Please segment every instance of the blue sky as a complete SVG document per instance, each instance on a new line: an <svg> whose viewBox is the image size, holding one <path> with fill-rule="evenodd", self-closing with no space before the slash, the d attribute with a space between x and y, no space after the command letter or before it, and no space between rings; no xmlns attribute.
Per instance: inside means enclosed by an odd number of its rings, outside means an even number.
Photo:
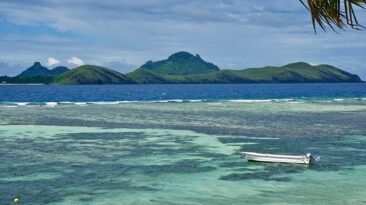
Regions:
<svg viewBox="0 0 366 205"><path fill-rule="evenodd" d="M304 61L314 64L330 64L359 75L366 80L366 66L363 62L366 51L366 31L342 31L338 33L319 31L316 36L313 32L309 14L297 0L140 0L102 0L64 0L60 1L48 0L0 0L0 75L15 75L37 61L50 67L61 65L72 67L82 64L96 64L127 72L132 70L149 60L158 60L167 58L172 53L183 50L200 54L203 59L214 63L223 69L239 69L272 65L282 65L297 61ZM359 21L366 24L366 11L359 11Z"/></svg>

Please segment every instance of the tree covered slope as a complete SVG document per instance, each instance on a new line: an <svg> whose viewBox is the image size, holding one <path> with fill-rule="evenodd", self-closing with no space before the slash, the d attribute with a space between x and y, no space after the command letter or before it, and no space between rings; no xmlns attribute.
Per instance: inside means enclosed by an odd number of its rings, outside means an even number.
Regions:
<svg viewBox="0 0 366 205"><path fill-rule="evenodd" d="M154 62L150 61L141 66L141 68L152 72L164 75L183 75L200 74L207 73L221 70L217 66L211 63L205 61L197 54L195 56L187 52L181 51L183 52L178 52L168 57L168 59Z"/></svg>
<svg viewBox="0 0 366 205"><path fill-rule="evenodd" d="M55 83L60 84L126 84L130 83L129 79L124 75L116 71L106 68L98 66L92 65L85 65L78 67L71 70L65 73L58 77L55 81Z"/></svg>

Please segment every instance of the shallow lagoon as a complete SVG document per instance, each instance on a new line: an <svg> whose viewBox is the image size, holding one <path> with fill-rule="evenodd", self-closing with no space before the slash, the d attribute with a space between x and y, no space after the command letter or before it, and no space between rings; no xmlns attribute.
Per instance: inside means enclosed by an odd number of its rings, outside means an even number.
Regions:
<svg viewBox="0 0 366 205"><path fill-rule="evenodd" d="M366 203L366 128L366 102L350 100L346 102L269 102L265 101L257 102L230 101L214 102L191 102L96 104L65 104L53 106L33 105L0 105L0 204L8 204L14 196L20 196L22 204L362 204ZM271 164L247 162L235 153L239 150L279 153L301 153L312 152L321 156L321 162L311 166L295 165Z"/></svg>

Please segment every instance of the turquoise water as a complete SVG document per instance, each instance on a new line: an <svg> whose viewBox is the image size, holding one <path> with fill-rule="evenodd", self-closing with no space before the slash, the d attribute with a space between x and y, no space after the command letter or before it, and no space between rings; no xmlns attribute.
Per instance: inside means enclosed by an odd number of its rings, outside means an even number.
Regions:
<svg viewBox="0 0 366 205"><path fill-rule="evenodd" d="M0 104L0 204L10 204L13 197L18 196L23 204L214 204L366 204L366 104L364 100L347 99L328 101L263 101L161 102L78 104ZM239 150L291 154L300 154L310 152L320 155L322 161L310 166L247 162L236 153Z"/></svg>

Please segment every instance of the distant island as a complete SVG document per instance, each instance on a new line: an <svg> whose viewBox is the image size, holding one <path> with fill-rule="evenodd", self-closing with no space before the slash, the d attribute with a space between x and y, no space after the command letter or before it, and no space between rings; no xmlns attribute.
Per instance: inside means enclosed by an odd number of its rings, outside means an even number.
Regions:
<svg viewBox="0 0 366 205"><path fill-rule="evenodd" d="M358 75L347 72L330 65L316 65L314 66L304 62L293 63L278 67L272 66L268 66L260 68L249 68L241 70L222 70L214 64L205 61L198 55L193 55L187 52L182 51L169 56L167 59L153 62L149 61L134 71L126 74L123 74L111 69L94 65L85 65L72 69L61 66L49 69L36 62L31 67L14 77L4 76L0 76L0 83L24 84L29 83L52 84L229 84L262 83L356 83L363 82Z"/></svg>

